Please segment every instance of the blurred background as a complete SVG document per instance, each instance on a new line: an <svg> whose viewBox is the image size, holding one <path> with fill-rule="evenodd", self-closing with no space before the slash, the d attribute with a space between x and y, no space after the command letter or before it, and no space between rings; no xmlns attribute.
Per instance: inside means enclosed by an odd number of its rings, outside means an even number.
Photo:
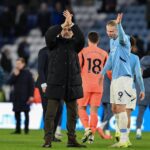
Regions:
<svg viewBox="0 0 150 150"><path fill-rule="evenodd" d="M70 10L73 14L74 18L74 22L79 25L84 34L86 39L87 35L89 31L97 31L100 36L100 41L99 46L105 50L109 52L109 40L107 36L105 27L107 22L112 19L115 19L118 12L123 12L124 14L123 20L122 24L126 33L135 37L137 41L137 55L141 58L147 55L150 55L150 0L82 0L1 0L0 3L0 64L5 74L5 77L9 76L15 64L15 62L18 57L22 57L26 60L27 64L31 71L36 82L38 74L37 73L37 61L38 53L41 48L45 46L45 42L44 35L47 30L50 26L63 23L64 19L61 13L66 9ZM13 116L11 100L11 87L5 84L0 86L0 128L14 128L15 124ZM37 129L42 128L42 110L40 102L40 97L36 96L37 100L31 107L30 118L30 128ZM132 120L133 120L131 127L134 131L136 128L136 124L135 122L138 109L133 112ZM150 131L149 121L142 126L145 131ZM111 121L111 129L114 129L114 117ZM150 115L150 113L147 109L144 120ZM80 121L78 121L77 128L81 129L82 127ZM65 114L65 109L64 107L63 117L66 121ZM100 118L102 113L102 108L99 109ZM62 128L65 129L65 121L62 124ZM150 98L149 103L150 105Z"/></svg>

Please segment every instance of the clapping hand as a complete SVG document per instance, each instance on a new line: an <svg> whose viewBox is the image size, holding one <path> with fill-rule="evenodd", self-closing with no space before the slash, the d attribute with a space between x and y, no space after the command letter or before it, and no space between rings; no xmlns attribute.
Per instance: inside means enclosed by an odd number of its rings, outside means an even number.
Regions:
<svg viewBox="0 0 150 150"><path fill-rule="evenodd" d="M63 28L67 26L71 26L72 24L72 19L73 15L67 10L66 9L63 13L63 16L66 18L65 21L62 25Z"/></svg>

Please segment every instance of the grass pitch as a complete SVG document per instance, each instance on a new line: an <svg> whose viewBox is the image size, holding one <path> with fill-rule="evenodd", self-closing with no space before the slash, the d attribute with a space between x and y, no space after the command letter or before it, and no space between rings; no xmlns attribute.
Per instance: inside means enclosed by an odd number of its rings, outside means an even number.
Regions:
<svg viewBox="0 0 150 150"><path fill-rule="evenodd" d="M63 131L63 135L62 142L60 143L52 143L52 148L42 148L41 146L43 143L43 130L31 130L29 134L27 135L25 135L22 131L22 134L18 135L14 135L10 133L14 131L12 130L8 130L0 129L0 150L41 150L46 149L59 150L76 149L78 148L67 148L66 146L67 140L66 131ZM142 135L142 139L140 140L136 140L135 137L135 132L131 132L130 137L130 139L133 145L132 147L124 148L119 148L119 149L138 150L150 150L150 132L144 132ZM88 148L83 148L81 149L92 150L113 150L117 148L110 148L109 146L113 144L114 144L115 140L114 139L110 140L104 140L99 137L97 133L95 136L95 140L93 144L90 144L86 143L87 147ZM77 139L80 143L83 132L83 131L77 131ZM114 135L114 133L111 134Z"/></svg>

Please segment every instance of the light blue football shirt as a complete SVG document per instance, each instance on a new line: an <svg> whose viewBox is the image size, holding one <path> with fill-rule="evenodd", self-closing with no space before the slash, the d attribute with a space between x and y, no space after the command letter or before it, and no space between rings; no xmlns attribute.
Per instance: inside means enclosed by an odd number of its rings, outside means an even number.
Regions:
<svg viewBox="0 0 150 150"><path fill-rule="evenodd" d="M117 25L118 31L118 37L115 39L110 39L110 52L109 57L101 73L103 75L105 74L107 70L112 70L112 80L124 76L130 76L131 78L132 74L130 64L130 52L131 50L130 39L128 35L126 35L123 29L121 24L119 24Z"/></svg>

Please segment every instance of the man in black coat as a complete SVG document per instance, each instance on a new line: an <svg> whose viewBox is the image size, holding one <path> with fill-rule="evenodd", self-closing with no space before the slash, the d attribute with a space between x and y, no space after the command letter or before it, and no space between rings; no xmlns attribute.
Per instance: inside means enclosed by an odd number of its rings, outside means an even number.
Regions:
<svg viewBox="0 0 150 150"><path fill-rule="evenodd" d="M49 61L48 56L49 51L47 47L43 47L42 50L41 48L38 54L38 74L37 85L39 89L42 101L43 113L43 118L45 118L46 111L47 107L48 99L45 93L47 87L47 83L48 69L48 65ZM55 133L57 126L61 119L62 112L63 106L63 102L60 101L60 102L57 113L55 118L54 125L54 133ZM61 140L59 139L57 139L54 135L53 141L58 142Z"/></svg>
<svg viewBox="0 0 150 150"><path fill-rule="evenodd" d="M84 37L78 26L73 24L72 21L72 15L66 10L63 14L65 18L66 18L64 23L62 25L58 25L50 27L46 33L45 37L47 46L48 47L50 52L49 57L49 65L46 94L48 98L48 102L46 114L45 119L45 142L43 146L44 147L51 147L51 141L53 136L54 124L54 120L58 107L60 99L64 99L66 103L67 111L67 119L68 141L67 146L70 147L84 147L84 145L80 145L76 140L75 129L76 125L77 113L77 108L76 99L83 97L82 80L81 80L79 60L78 58L78 54L84 46Z"/></svg>
<svg viewBox="0 0 150 150"><path fill-rule="evenodd" d="M42 100L43 114L44 119L45 117L46 109L47 105L47 101L48 101L45 94L46 89L47 85L46 81L47 83L48 69L48 49L49 48L45 47L41 49L40 50L38 54L38 73L37 86L39 89Z"/></svg>
<svg viewBox="0 0 150 150"><path fill-rule="evenodd" d="M25 68L25 61L23 58L19 58L16 62L16 66L11 76L8 81L8 85L9 84L13 86L13 93L12 98L13 106L13 110L15 113L16 125L16 129L14 133L16 134L20 134L21 132L21 112L24 112L25 116L25 126L24 130L25 134L28 134L29 130L29 117L30 105L33 101L34 87L34 81L32 77L32 75L29 70Z"/></svg>

